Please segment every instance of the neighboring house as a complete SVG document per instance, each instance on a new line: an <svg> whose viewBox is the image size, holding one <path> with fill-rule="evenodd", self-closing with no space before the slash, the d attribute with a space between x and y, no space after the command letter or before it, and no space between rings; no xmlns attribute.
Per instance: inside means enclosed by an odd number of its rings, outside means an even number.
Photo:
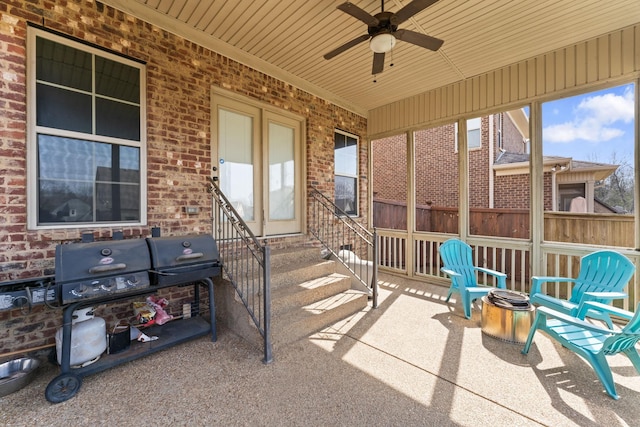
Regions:
<svg viewBox="0 0 640 427"><path fill-rule="evenodd" d="M595 188L598 182L602 181L616 171L618 165L581 161L566 157L543 156L545 188L544 194L545 210L602 213L619 213L614 209L595 197ZM496 182L503 183L509 189L509 181L518 180L518 177L526 176L528 181L529 167L529 155L504 152L496 160L493 167L496 177ZM584 199L584 206L577 206L573 201L578 198ZM503 197L508 200L510 192L506 192Z"/></svg>
<svg viewBox="0 0 640 427"><path fill-rule="evenodd" d="M530 209L529 157L529 121L523 110L519 109L467 121L469 152L469 203L472 208ZM449 208L458 206L458 136L456 124L415 131L416 151L416 204ZM585 212L616 212L605 204L595 199L594 192L596 183L605 179L617 169L617 165L581 161L563 157L544 156L543 160L544 166L544 190L545 210L569 211L572 199L579 197L585 198ZM397 171L406 170L406 156L398 153L397 146L404 144L404 135L373 141L373 183L374 199L404 201L406 193L406 181L397 176Z"/></svg>

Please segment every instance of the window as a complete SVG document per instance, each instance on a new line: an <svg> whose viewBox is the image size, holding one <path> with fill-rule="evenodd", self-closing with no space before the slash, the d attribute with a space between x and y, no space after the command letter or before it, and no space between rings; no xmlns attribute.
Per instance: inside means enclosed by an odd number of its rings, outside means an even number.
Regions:
<svg viewBox="0 0 640 427"><path fill-rule="evenodd" d="M481 146L481 118L480 117L467 120L467 141L469 150L475 149L479 149ZM459 124L455 123L455 151L458 152L458 125Z"/></svg>
<svg viewBox="0 0 640 427"><path fill-rule="evenodd" d="M334 137L335 148L334 153L335 193L335 204L346 213L350 215L357 215L358 211L358 142L357 137L344 133L340 131L336 131Z"/></svg>
<svg viewBox="0 0 640 427"><path fill-rule="evenodd" d="M28 120L29 126L29 228L109 224L140 224L146 221L145 193L142 183L146 182L145 172L145 84L144 65L139 63L42 30L29 27L29 66L28 70L29 102Z"/></svg>
<svg viewBox="0 0 640 427"><path fill-rule="evenodd" d="M467 120L467 137L468 145L469 149L480 148L481 144L481 134L480 130L481 126L481 120L479 117L477 118Z"/></svg>

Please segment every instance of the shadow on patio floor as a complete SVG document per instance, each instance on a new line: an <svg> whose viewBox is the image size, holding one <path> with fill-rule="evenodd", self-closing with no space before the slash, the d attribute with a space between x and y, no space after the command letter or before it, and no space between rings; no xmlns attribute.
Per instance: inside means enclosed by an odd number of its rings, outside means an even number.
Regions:
<svg viewBox="0 0 640 427"><path fill-rule="evenodd" d="M522 345L506 343L484 335L480 329L480 311L475 307L472 319L466 321L457 302L445 303L446 288L383 274L378 309L367 309L308 338L278 349L271 364L263 365L261 352L223 327L219 327L217 343L202 338L83 379L83 386L75 397L58 405L49 404L44 397L45 386L59 372L55 366L47 365L29 387L0 399L0 425L139 425L152 424L181 425L222 425L303 426L347 425L468 426L489 423L493 426L537 425L622 426L640 425L640 380L624 355L610 358L620 398L617 402L606 394L592 369L579 357L539 334L527 356L521 354Z"/></svg>

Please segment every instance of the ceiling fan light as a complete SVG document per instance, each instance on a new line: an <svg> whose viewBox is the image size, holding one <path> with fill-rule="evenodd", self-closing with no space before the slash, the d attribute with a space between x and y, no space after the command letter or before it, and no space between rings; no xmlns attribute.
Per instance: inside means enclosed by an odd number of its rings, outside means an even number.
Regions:
<svg viewBox="0 0 640 427"><path fill-rule="evenodd" d="M378 53L384 53L388 52L393 49L396 43L396 38L390 33L383 33L375 36L370 40L370 48L373 52Z"/></svg>

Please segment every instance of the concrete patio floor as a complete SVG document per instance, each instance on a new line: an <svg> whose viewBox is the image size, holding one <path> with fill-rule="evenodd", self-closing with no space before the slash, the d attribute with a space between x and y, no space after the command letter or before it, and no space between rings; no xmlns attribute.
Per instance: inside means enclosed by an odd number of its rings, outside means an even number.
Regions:
<svg viewBox="0 0 640 427"><path fill-rule="evenodd" d="M472 320L465 320L458 302L445 303L446 288L383 274L378 309L369 308L311 337L275 350L273 364L263 364L261 351L222 327L218 327L218 342L201 338L83 379L82 387L75 397L56 406L45 400L44 391L49 381L58 374L58 368L45 363L30 386L0 399L0 425L21 426L119 425L224 426L469 426L640 426L640 377L625 356L609 357L620 399L615 401L606 394L592 369L579 357L553 342L543 334L538 334L528 355L521 355L522 345L506 343L484 335L480 328L480 310L476 307Z"/></svg>

